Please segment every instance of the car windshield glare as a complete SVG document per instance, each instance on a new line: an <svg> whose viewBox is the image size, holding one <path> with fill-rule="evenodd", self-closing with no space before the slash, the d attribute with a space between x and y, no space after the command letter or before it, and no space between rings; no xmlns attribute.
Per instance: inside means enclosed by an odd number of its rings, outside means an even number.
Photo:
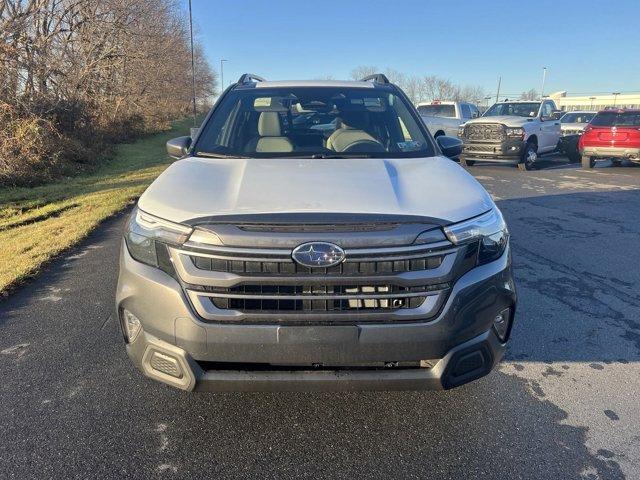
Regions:
<svg viewBox="0 0 640 480"><path fill-rule="evenodd" d="M223 97L204 127L193 148L195 155L210 156L220 155L257 158L270 157L306 157L310 158L369 157L399 158L434 156L434 148L412 106L391 88L331 87L317 87L237 88L230 91Z"/></svg>
<svg viewBox="0 0 640 480"><path fill-rule="evenodd" d="M450 118L455 118L455 106L450 104L445 105L441 104L432 104L430 105L419 105L417 108L420 115L424 116L428 116Z"/></svg>
<svg viewBox="0 0 640 480"><path fill-rule="evenodd" d="M589 123L595 115L595 111L594 113L570 113L565 114L561 119L561 123Z"/></svg>
<svg viewBox="0 0 640 480"><path fill-rule="evenodd" d="M533 117L537 116L540 106L540 102L518 102L508 103L497 103L488 109L483 116L510 116Z"/></svg>

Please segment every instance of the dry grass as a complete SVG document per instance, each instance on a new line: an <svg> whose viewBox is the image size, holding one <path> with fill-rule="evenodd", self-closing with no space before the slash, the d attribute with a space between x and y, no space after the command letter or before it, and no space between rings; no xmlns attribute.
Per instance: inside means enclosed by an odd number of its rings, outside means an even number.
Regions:
<svg viewBox="0 0 640 480"><path fill-rule="evenodd" d="M7 188L0 190L0 287L0 293L6 294L12 287L37 272L42 264L82 239L103 220L120 211L137 198L159 173L163 171L170 162L166 154L164 144L169 139L188 132L188 122L178 122L171 131L145 138L133 144L121 144L116 147L116 157L94 174L70 178L63 181L32 188Z"/></svg>

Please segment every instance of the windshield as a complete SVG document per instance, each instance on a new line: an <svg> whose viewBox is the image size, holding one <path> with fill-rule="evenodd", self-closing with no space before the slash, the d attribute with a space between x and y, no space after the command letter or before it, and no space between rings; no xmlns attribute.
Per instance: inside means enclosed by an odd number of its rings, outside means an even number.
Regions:
<svg viewBox="0 0 640 480"><path fill-rule="evenodd" d="M540 106L540 102L515 102L513 103L497 103L488 109L483 116L504 116L502 115L510 116L533 117L537 116Z"/></svg>
<svg viewBox="0 0 640 480"><path fill-rule="evenodd" d="M344 157L348 156L396 158L434 156L433 145L419 125L420 119L416 116L412 106L387 88L292 87L275 88L241 88L230 91L222 100L204 127L194 146L194 152L198 155L216 155L250 157Z"/></svg>
<svg viewBox="0 0 640 480"><path fill-rule="evenodd" d="M569 112L564 115L560 120L561 123L588 123L592 120L596 113L594 112L587 113L581 112Z"/></svg>
<svg viewBox="0 0 640 480"><path fill-rule="evenodd" d="M601 112L596 115L591 122L591 125L596 126L640 126L640 112L618 112L614 111L612 112Z"/></svg>
<svg viewBox="0 0 640 480"><path fill-rule="evenodd" d="M418 112L423 116L444 117L451 118L455 118L455 106L453 105L431 104L433 105L421 105L417 107Z"/></svg>

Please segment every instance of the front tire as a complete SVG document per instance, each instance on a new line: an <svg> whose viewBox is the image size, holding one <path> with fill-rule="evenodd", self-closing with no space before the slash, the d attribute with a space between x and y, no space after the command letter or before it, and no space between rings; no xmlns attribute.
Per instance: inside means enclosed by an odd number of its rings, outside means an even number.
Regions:
<svg viewBox="0 0 640 480"><path fill-rule="evenodd" d="M581 159L582 164L582 168L586 169L590 169L594 168L595 164L595 158L590 156L582 156L582 161Z"/></svg>
<svg viewBox="0 0 640 480"><path fill-rule="evenodd" d="M474 165L476 161L472 160L468 160L463 157L459 157L460 164L465 167L469 167Z"/></svg>
<svg viewBox="0 0 640 480"><path fill-rule="evenodd" d="M518 169L522 171L526 171L533 170L538 157L537 156L537 145L533 143L528 142L525 147L520 163L517 164Z"/></svg>

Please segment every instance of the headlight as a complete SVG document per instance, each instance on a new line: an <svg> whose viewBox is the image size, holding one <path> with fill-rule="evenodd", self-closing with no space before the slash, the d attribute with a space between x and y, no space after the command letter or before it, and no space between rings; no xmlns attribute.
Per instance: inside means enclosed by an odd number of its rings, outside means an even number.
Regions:
<svg viewBox="0 0 640 480"><path fill-rule="evenodd" d="M522 128L506 128L506 135L509 137L524 137L524 129Z"/></svg>
<svg viewBox="0 0 640 480"><path fill-rule="evenodd" d="M507 245L509 237L509 233L501 213L495 206L491 211L481 215L465 221L445 227L444 231L449 240L455 244L461 244L479 240L478 264L484 264L499 258L503 253Z"/></svg>
<svg viewBox="0 0 640 480"><path fill-rule="evenodd" d="M164 244L180 245L186 241L193 229L189 227L164 220L141 211L136 207L130 217L125 234L125 240L129 252L134 259L148 265L165 269L171 265L168 261L168 253Z"/></svg>
<svg viewBox="0 0 640 480"><path fill-rule="evenodd" d="M459 126L458 131L458 137L462 138L464 135L464 126Z"/></svg>

